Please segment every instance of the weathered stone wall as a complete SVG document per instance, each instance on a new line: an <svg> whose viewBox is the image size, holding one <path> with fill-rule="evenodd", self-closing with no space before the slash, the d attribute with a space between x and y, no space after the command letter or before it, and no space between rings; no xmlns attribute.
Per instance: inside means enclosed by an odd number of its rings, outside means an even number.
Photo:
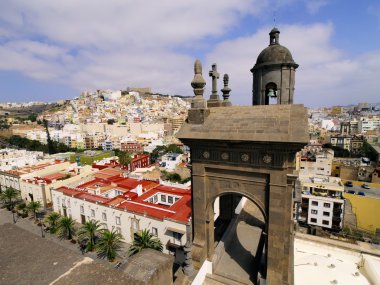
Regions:
<svg viewBox="0 0 380 285"><path fill-rule="evenodd" d="M171 256L152 249L145 249L137 255L131 257L128 263L123 270L124 274L126 274L132 281L127 284L136 285L153 285L162 284L173 285L173 274L172 270L173 264L173 257Z"/></svg>

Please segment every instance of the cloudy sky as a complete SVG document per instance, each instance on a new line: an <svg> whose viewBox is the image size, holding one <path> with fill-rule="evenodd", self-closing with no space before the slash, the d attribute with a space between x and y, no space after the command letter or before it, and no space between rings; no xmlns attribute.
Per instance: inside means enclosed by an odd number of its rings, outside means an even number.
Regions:
<svg viewBox="0 0 380 285"><path fill-rule="evenodd" d="M40 0L0 0L0 102L49 101L76 97L82 90L110 89L119 90L131 86L138 87L149 86L155 91L167 94L192 95L191 82L193 75L193 64L196 57L202 61L204 76L207 82L205 97L210 95L211 78L207 77L212 63L217 63L220 74L228 73L230 77L231 99L235 105L251 104L252 68L260 51L268 45L269 38L268 33L275 24L281 32L280 43L290 49L297 64L295 101L310 106L325 106L354 104L360 102L380 102L380 97L377 92L380 75L380 1L376 0L183 0L68 0L62 1ZM222 77L218 87L222 89Z"/></svg>

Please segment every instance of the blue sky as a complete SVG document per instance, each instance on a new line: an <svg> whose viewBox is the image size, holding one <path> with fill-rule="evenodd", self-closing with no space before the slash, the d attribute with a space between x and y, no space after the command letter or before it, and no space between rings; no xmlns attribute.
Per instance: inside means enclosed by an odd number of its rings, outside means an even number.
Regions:
<svg viewBox="0 0 380 285"><path fill-rule="evenodd" d="M119 0L70 0L60 1L38 0L2 0L0 6L0 102L51 101L76 97L81 91L101 89L124 89L129 86L149 86L155 91L167 94L193 95L190 85L193 75L193 61L199 57L203 64L203 72L207 83L204 97L209 98L211 82L208 73L212 63L217 63L220 74L228 73L230 77L231 99L234 104L245 105L250 104L252 79L249 69L254 65L259 52L268 45L268 33L274 24L273 17L280 32L280 43L289 48L295 61L300 65L296 73L295 101L309 106L323 106L355 104L359 102L380 102L380 97L377 93L380 70L380 1L332 0L176 0L143 0L139 1ZM219 82L219 89L222 89L222 75Z"/></svg>

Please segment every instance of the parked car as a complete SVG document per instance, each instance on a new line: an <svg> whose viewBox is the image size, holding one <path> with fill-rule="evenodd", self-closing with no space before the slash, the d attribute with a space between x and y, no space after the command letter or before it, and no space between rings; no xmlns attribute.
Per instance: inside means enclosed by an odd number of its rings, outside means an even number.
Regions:
<svg viewBox="0 0 380 285"><path fill-rule="evenodd" d="M357 193L353 190L348 190L347 193L350 194L355 194Z"/></svg>
<svg viewBox="0 0 380 285"><path fill-rule="evenodd" d="M353 185L352 181L346 181L345 186L350 187L354 186Z"/></svg>
<svg viewBox="0 0 380 285"><path fill-rule="evenodd" d="M370 186L367 184L362 184L361 187L365 189L370 189Z"/></svg>
<svg viewBox="0 0 380 285"><path fill-rule="evenodd" d="M365 193L361 191L359 191L357 195L364 196L365 196Z"/></svg>

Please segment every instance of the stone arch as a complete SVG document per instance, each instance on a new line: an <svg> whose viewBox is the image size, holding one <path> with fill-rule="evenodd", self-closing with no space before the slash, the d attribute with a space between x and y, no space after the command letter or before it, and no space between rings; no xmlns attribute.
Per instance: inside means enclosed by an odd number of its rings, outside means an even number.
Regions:
<svg viewBox="0 0 380 285"><path fill-rule="evenodd" d="M248 193L241 191L235 190L237 191L232 190L228 190L226 191L222 191L211 197L209 197L208 202L206 206L206 213L210 213L208 212L212 209L209 208L213 208L214 203L217 198L226 195L233 194L240 195L247 198L249 200L258 207L258 208L263 216L266 225L268 222L268 216L265 210L265 205L262 204L259 200L254 197L254 195L250 195L250 193Z"/></svg>

